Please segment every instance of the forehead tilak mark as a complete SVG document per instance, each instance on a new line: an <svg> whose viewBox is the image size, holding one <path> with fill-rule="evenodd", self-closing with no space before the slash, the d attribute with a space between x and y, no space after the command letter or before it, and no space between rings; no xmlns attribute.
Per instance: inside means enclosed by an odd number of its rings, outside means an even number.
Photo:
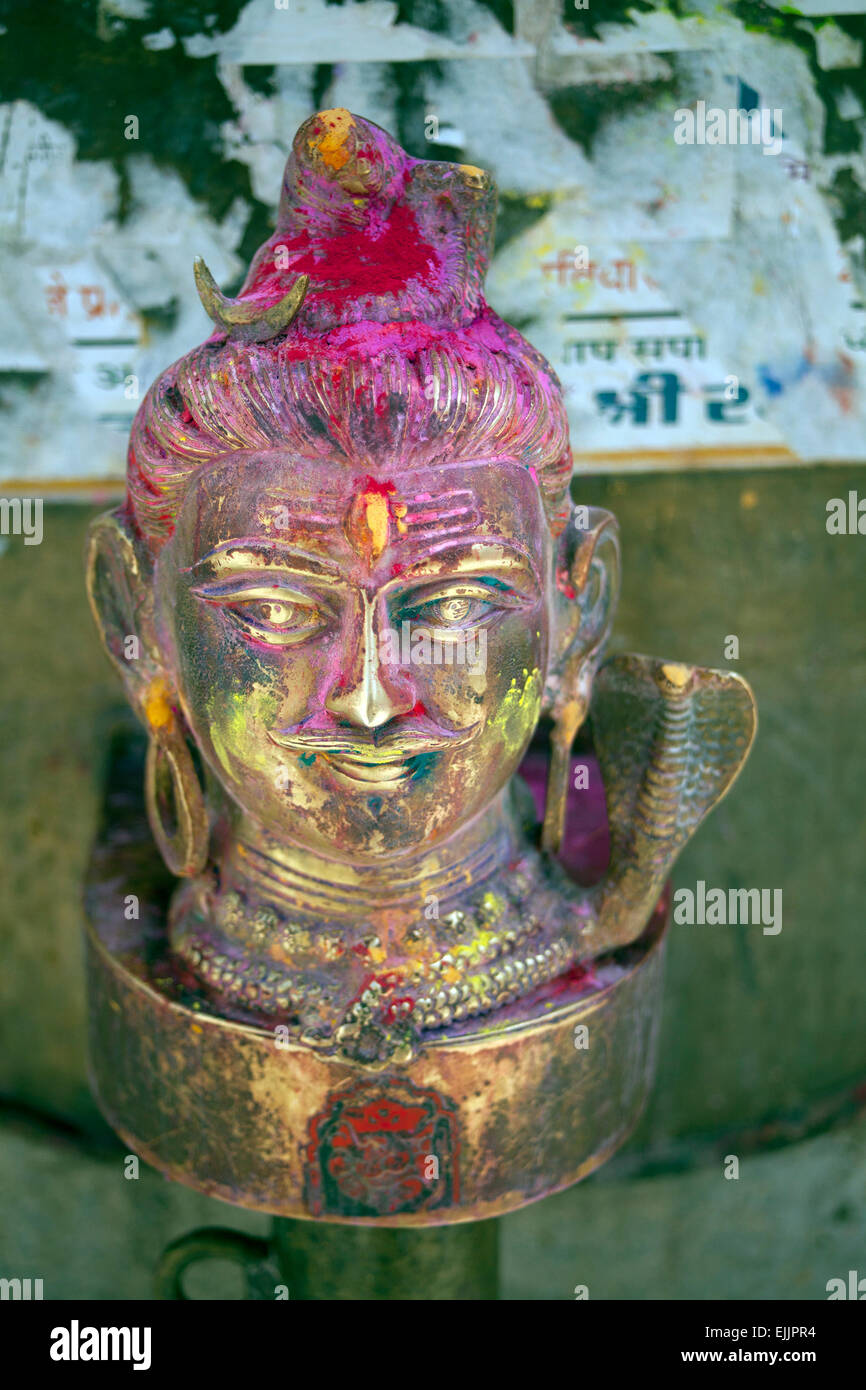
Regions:
<svg viewBox="0 0 866 1390"><path fill-rule="evenodd" d="M325 529L341 527L355 552L379 558L391 538L394 527L400 535L410 531L422 538L435 538L477 528L482 520L474 493L467 489L451 489L436 495L423 493L405 501L380 489L365 489L355 495L346 511L336 508L331 512L311 511L308 504L292 495L270 492L262 512L262 523L267 526Z"/></svg>
<svg viewBox="0 0 866 1390"><path fill-rule="evenodd" d="M391 532L392 519L399 530L404 530L401 519L406 510L405 505L391 498L396 491L393 483L380 486L366 487L355 495L344 514L343 531L352 549L369 563L378 559L387 547Z"/></svg>

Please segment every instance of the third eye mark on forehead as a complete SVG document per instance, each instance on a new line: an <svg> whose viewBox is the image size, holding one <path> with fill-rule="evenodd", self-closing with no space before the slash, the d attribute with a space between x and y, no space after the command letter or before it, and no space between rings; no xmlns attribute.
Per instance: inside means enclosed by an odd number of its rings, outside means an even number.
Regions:
<svg viewBox="0 0 866 1390"><path fill-rule="evenodd" d="M475 532L481 521L477 499L471 490L463 488L450 489L436 494L422 493L406 499L390 484L380 484L371 478L360 484L348 503L343 497L337 511L315 511L295 496L282 495L278 490L269 492L260 512L260 522L266 529L298 531L342 529L353 542L357 543L358 509L371 508L376 512L376 530L382 529L381 543L401 535L410 535L414 539L431 543L446 537Z"/></svg>
<svg viewBox="0 0 866 1390"><path fill-rule="evenodd" d="M390 494L384 489L369 489L359 486L355 496L374 496L391 497L400 508L400 514L407 527L423 526L428 527L440 524L459 524L465 527L477 525L480 519L476 497L470 489L455 489L435 495L422 493L413 498L403 498L396 493ZM282 496L278 493L269 493L266 511L273 513L285 512L292 520L310 521L319 526L337 527L343 524L348 503L344 502L341 509L327 512L313 512L308 505L294 497Z"/></svg>

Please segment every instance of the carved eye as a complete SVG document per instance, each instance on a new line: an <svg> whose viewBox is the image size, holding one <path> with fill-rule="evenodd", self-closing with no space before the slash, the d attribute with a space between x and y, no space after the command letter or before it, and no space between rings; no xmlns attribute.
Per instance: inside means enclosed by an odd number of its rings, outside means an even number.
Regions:
<svg viewBox="0 0 866 1390"><path fill-rule="evenodd" d="M411 620L439 631L469 627L483 620L496 610L498 605L488 600L486 590L476 595L463 593L445 594L415 605L408 615Z"/></svg>
<svg viewBox="0 0 866 1390"><path fill-rule="evenodd" d="M250 636L273 645L281 646L290 645L307 639L327 627L327 616L311 602L281 597L272 599L268 597L235 602L226 605L224 610L228 616Z"/></svg>
<svg viewBox="0 0 866 1390"><path fill-rule="evenodd" d="M248 605L249 616L272 626L281 627L290 624L295 611L295 605L278 602L261 601L257 603Z"/></svg>
<svg viewBox="0 0 866 1390"><path fill-rule="evenodd" d="M446 625L454 624L464 621L468 616L477 602L465 597L453 597L437 600L428 605L434 621Z"/></svg>

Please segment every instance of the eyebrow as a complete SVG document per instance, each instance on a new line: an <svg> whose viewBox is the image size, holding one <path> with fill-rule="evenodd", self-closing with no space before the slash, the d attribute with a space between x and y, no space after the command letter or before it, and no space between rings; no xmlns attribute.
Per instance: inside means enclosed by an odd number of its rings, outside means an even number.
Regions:
<svg viewBox="0 0 866 1390"><path fill-rule="evenodd" d="M246 540L223 542L196 562L190 569L193 573L200 569L207 568L219 575L228 575L253 569L271 570L280 568L298 573L320 575L327 578L342 577L343 573L339 563L314 556L299 548L275 541L260 542Z"/></svg>
<svg viewBox="0 0 866 1390"><path fill-rule="evenodd" d="M530 556L521 549L506 541L468 542L455 539L441 545L405 567L395 576L380 586L382 591L390 591L420 581L442 577L442 569L452 563L461 562L460 578L496 573L507 576L517 571L530 574L537 585L541 582L537 569ZM270 572L281 571L348 582L341 562L327 560L282 542L259 542L253 539L223 542L191 566L189 572L210 571L217 577L257 570Z"/></svg>
<svg viewBox="0 0 866 1390"><path fill-rule="evenodd" d="M515 546L503 541L476 542L468 546L464 543L453 542L409 565L395 578L382 587L387 589L427 578L441 577L442 567L459 560L461 564L460 578L495 573L506 575L518 571L530 574L537 584L541 582L535 566L529 556Z"/></svg>

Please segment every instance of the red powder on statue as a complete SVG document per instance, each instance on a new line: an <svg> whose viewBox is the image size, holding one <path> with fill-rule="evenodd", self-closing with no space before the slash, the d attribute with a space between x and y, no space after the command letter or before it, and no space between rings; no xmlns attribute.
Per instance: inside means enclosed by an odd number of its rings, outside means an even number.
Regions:
<svg viewBox="0 0 866 1390"><path fill-rule="evenodd" d="M337 308L346 300L368 295L401 294L409 280L419 280L426 288L433 288L442 264L434 248L422 239L413 210L403 205L395 204L377 237L369 226L349 228L333 235L315 234L303 229L296 237L280 237L278 244L289 252L291 260L290 275L309 274L314 282L309 294ZM272 261L266 259L251 289L253 296L282 286L281 274Z"/></svg>
<svg viewBox="0 0 866 1390"><path fill-rule="evenodd" d="M387 498L396 492L396 487L393 481L388 480L383 482L379 481L371 475L367 475L363 483L363 489L366 493L370 493Z"/></svg>
<svg viewBox="0 0 866 1390"><path fill-rule="evenodd" d="M385 1006L382 1013L383 1021L387 1024L391 1024L397 1021L401 1014L407 1014L411 1012L416 1002L414 996L407 995L398 997Z"/></svg>

